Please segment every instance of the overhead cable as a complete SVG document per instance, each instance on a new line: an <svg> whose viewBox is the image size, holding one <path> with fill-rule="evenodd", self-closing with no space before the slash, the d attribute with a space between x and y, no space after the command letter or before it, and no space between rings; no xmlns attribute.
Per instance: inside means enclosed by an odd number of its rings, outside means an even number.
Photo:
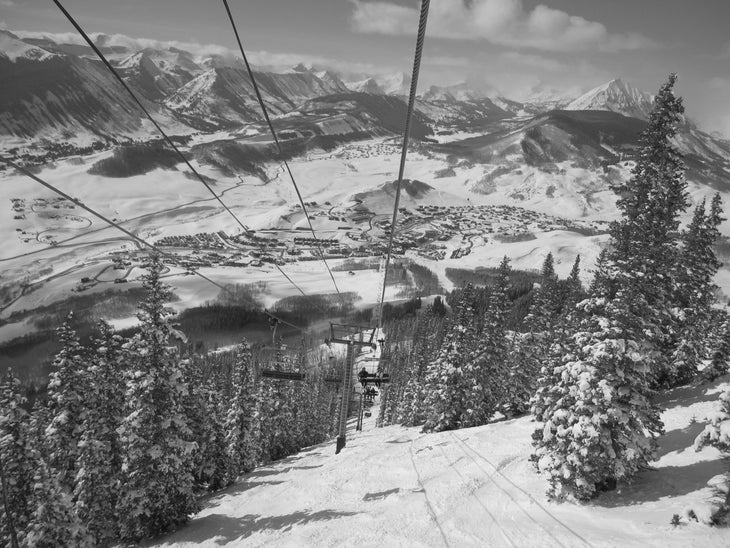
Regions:
<svg viewBox="0 0 730 548"><path fill-rule="evenodd" d="M405 166L412 117L415 105L417 85L425 36L430 0L422 0L412 74L402 145L398 178L396 184L395 198L388 245L383 274L382 291L377 309L376 327L382 327L382 312L385 298L387 273L391 258L398 214L401 189Z"/></svg>
<svg viewBox="0 0 730 548"><path fill-rule="evenodd" d="M297 195L298 199L321 258L328 272L336 291L344 305L344 299L339 289L333 274L326 259L321 243L318 239L312 223L305 203L296 181L288 163L285 158L284 153L276 132L269 115L253 71L250 65L241 41L235 21L233 17L227 0L223 0L223 2L244 62L259 104L266 122L273 138L279 154L287 171Z"/></svg>

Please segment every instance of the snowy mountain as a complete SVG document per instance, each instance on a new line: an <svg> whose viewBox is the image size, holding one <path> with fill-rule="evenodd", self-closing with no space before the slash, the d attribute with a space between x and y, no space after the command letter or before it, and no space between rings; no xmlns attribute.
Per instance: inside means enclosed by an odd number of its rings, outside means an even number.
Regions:
<svg viewBox="0 0 730 548"><path fill-rule="evenodd" d="M176 49L163 50L145 49L130 56L122 61L117 65L126 81L150 99L155 100L163 99L204 71L204 68L194 62L190 53Z"/></svg>
<svg viewBox="0 0 730 548"><path fill-rule="evenodd" d="M442 86L432 85L425 91L418 95L423 101L473 101L488 98L490 94L485 90L479 90L465 83L460 83L449 86Z"/></svg>
<svg viewBox="0 0 730 548"><path fill-rule="evenodd" d="M82 57L60 53L52 53L16 38L12 34L0 31L3 53L0 57L0 72L3 76L3 86L0 95L0 134L30 139L38 137L67 140L76 137L86 141L100 137L109 139L136 136L148 137L153 133L143 122L143 113L105 67ZM146 106L163 126L175 133L189 133L192 129L161 105L149 102Z"/></svg>
<svg viewBox="0 0 730 548"><path fill-rule="evenodd" d="M366 93L380 95L384 95L385 92L380 86L374 78L370 77L363 80L351 82L349 82L346 84L349 89L355 92L362 93Z"/></svg>
<svg viewBox="0 0 730 548"><path fill-rule="evenodd" d="M235 127L247 122L258 121L263 119L250 78L245 70L227 67L208 70L185 84L166 99L165 104L175 112L203 119L220 127ZM256 73L256 79L270 113L276 115L288 112L312 98L341 92L341 83L330 80L321 79L309 70L288 72L283 74L267 73Z"/></svg>
<svg viewBox="0 0 730 548"><path fill-rule="evenodd" d="M12 62L23 61L42 61L54 56L54 54L42 48L34 46L21 40L15 35L8 31L0 30L0 59L4 59Z"/></svg>
<svg viewBox="0 0 730 548"><path fill-rule="evenodd" d="M338 92L345 92L350 91L348 87L342 80L336 72L329 70L323 70L321 71L314 72L315 76L330 87Z"/></svg>
<svg viewBox="0 0 730 548"><path fill-rule="evenodd" d="M628 83L620 79L615 79L589 91L568 104L564 109L569 110L606 110L632 117L643 119L647 119L653 105L653 97Z"/></svg>

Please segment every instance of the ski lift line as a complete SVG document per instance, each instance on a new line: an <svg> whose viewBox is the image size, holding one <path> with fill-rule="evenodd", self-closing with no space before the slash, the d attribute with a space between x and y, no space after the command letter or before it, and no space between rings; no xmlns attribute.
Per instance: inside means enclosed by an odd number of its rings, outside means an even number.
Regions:
<svg viewBox="0 0 730 548"><path fill-rule="evenodd" d="M382 310L385 298L387 270L391 259L400 199L401 189L405 166L412 117L415 105L417 87L428 16L430 0L422 0L420 14L414 58L411 83L403 137L399 170L396 188L391 228L383 275L383 285L378 308L377 323L376 327L382 327Z"/></svg>
<svg viewBox="0 0 730 548"><path fill-rule="evenodd" d="M221 205L236 221L247 234L251 232L230 209L210 186L200 174L192 165L158 123L156 122L147 109L119 74L93 42L83 29L63 6L59 0L53 0L69 21L82 36L87 43L125 89L135 102L173 150L177 153L187 166L195 175L198 179L216 199Z"/></svg>
<svg viewBox="0 0 730 548"><path fill-rule="evenodd" d="M267 124L275 143L280 156L284 158L283 151L276 132L274 128L260 90L242 44L238 30L227 0L222 0L234 33L235 37L258 101ZM282 160L294 188L313 237L316 243L321 258L328 272L336 291L344 307L344 298L340 291L333 274L325 257L323 249L315 231L301 193L294 176L286 159Z"/></svg>
<svg viewBox="0 0 730 548"><path fill-rule="evenodd" d="M177 257L160 249L156 246L139 237L116 222L109 219L102 214L96 211L79 200L72 197L56 187L33 174L25 168L6 158L0 155L0 161L6 164L62 197L70 201L87 212L113 227L119 230L138 243L164 256L176 261ZM231 292L229 288L215 281L193 268L189 270L195 274L213 285L226 292ZM276 319L279 322L305 333L305 329L289 322L265 310L263 311L268 317ZM256 306L253 301L248 301L249 304Z"/></svg>

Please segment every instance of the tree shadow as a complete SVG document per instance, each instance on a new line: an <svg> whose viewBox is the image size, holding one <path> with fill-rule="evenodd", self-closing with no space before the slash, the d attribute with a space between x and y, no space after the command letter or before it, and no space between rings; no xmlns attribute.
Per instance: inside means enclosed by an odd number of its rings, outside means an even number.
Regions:
<svg viewBox="0 0 730 548"><path fill-rule="evenodd" d="M250 514L240 517L233 517L221 514L211 514L195 520L192 525L182 529L171 538L167 539L168 542L183 541L193 543L201 543L213 540L216 544L221 545L247 538L255 533L268 530L286 532L297 526L303 525L311 522L326 521L356 515L358 512L344 512L332 510L322 510L314 512L307 512L301 511L279 516L262 516L254 514Z"/></svg>
<svg viewBox="0 0 730 548"><path fill-rule="evenodd" d="M215 492L207 497L203 501L203 507L207 508L210 507L226 496L236 495L258 486L269 485L278 485L286 482L283 481L270 480L264 481L252 481L247 479L243 479L226 488Z"/></svg>
<svg viewBox="0 0 730 548"><path fill-rule="evenodd" d="M681 405L685 405L689 400L693 403L712 401L716 401L719 396L717 389L717 384L727 379L721 377L712 383L694 384L673 389L658 395L655 400L662 408L669 409Z"/></svg>
<svg viewBox="0 0 730 548"><path fill-rule="evenodd" d="M323 465L316 465L308 466L304 465L302 466L296 466L292 467L292 469L305 470L307 470L319 468L323 467Z"/></svg>
<svg viewBox="0 0 730 548"><path fill-rule="evenodd" d="M247 473L242 477L247 478L265 477L280 474L288 470L288 468L282 469L255 469L251 472Z"/></svg>
<svg viewBox="0 0 730 548"><path fill-rule="evenodd" d="M633 483L620 485L618 490L603 494L592 502L593 505L610 508L622 506L628 506L655 501L668 497L676 497L688 494L707 487L708 480L717 475L727 473L727 464L721 459L697 462L684 466L667 466L642 472Z"/></svg>
<svg viewBox="0 0 730 548"><path fill-rule="evenodd" d="M674 451L694 450L693 445L695 439L703 430L706 424L697 422L683 428L672 430L666 433L659 438L659 446L657 454L658 458Z"/></svg>
<svg viewBox="0 0 730 548"><path fill-rule="evenodd" d="M368 501L381 500L387 497L392 494L396 494L400 492L400 488L393 488L385 491L369 493L365 494L362 500L364 501Z"/></svg>

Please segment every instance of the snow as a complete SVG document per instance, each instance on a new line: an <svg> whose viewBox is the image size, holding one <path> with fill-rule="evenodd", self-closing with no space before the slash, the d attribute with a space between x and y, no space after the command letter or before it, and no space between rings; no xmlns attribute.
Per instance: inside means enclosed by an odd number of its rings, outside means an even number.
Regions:
<svg viewBox="0 0 730 548"><path fill-rule="evenodd" d="M55 55L43 49L31 45L20 40L14 35L6 31L0 30L0 56L5 57L11 61L16 62L20 59L45 60Z"/></svg>
<svg viewBox="0 0 730 548"><path fill-rule="evenodd" d="M718 392L729 384L729 376L712 385L676 389L662 397L666 433L660 440L660 458L652 469L642 472L632 485L623 485L585 505L548 502L544 494L546 484L528 461L533 423L526 417L458 431L423 435L418 429L395 426L378 429L374 426L377 408L358 433L350 423L346 448L335 457L333 443L321 444L243 476L235 486L210 496L188 526L148 546L182 547L231 545L244 546L414 546L625 547L727 547L727 531L684 518L691 508L700 518L709 515L715 484L727 468L718 451L708 447L697 453L691 448L695 435L704 425L699 421L716 407ZM683 517L681 526L669 525L674 513Z"/></svg>

